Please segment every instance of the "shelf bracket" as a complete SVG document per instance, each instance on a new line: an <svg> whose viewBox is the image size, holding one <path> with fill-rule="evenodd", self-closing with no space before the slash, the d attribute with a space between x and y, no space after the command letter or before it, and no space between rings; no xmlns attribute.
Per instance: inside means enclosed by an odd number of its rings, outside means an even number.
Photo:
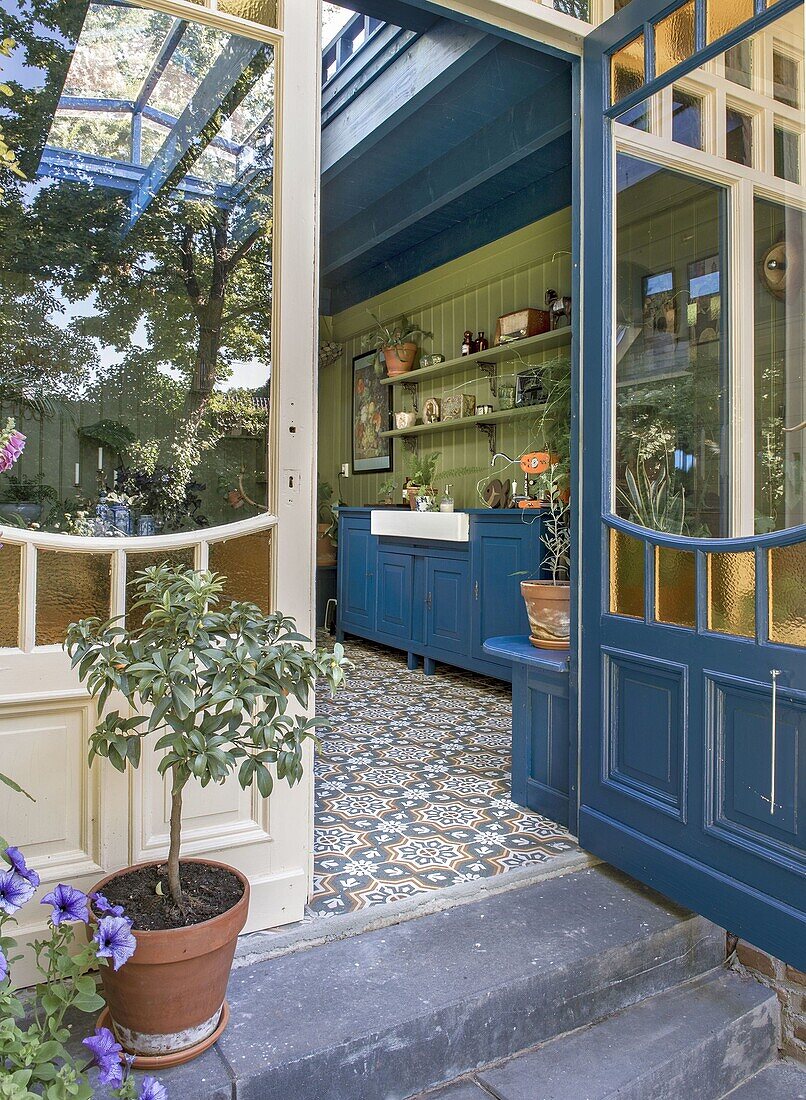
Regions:
<svg viewBox="0 0 806 1100"><path fill-rule="evenodd" d="M417 441L415 437L405 436L402 439L403 449L411 453L416 453L417 449Z"/></svg>
<svg viewBox="0 0 806 1100"><path fill-rule="evenodd" d="M415 381L407 381L402 383L402 387L410 398L415 413L419 412L418 401L418 383Z"/></svg>
<svg viewBox="0 0 806 1100"><path fill-rule="evenodd" d="M489 384L490 392L493 397L497 397L497 366L495 362L482 361L478 361L477 365L480 371L487 376Z"/></svg>
<svg viewBox="0 0 806 1100"><path fill-rule="evenodd" d="M489 423L479 423L475 426L488 438L489 448L491 455L495 454L497 449L496 442L496 425Z"/></svg>

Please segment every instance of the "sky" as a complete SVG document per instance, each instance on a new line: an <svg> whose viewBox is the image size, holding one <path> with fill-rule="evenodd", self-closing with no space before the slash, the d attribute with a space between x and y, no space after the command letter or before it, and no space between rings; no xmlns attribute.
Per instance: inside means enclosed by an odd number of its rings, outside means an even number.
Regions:
<svg viewBox="0 0 806 1100"><path fill-rule="evenodd" d="M340 7L336 3L324 2L322 6L322 24L323 32L322 36L323 46L327 46L341 28L356 12Z"/></svg>

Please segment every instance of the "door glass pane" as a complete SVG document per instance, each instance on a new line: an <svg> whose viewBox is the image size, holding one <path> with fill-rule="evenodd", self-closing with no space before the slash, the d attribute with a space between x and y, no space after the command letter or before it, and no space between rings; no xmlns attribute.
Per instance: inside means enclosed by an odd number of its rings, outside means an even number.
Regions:
<svg viewBox="0 0 806 1100"><path fill-rule="evenodd" d="M710 553L707 558L708 600L708 628L714 631L753 638L755 634L755 555L751 552L731 553Z"/></svg>
<svg viewBox="0 0 806 1100"><path fill-rule="evenodd" d="M644 37L642 33L611 56L611 102L616 103L627 95L641 88L645 79Z"/></svg>
<svg viewBox="0 0 806 1100"><path fill-rule="evenodd" d="M696 624L696 571L695 556L693 552L663 547L658 547L656 551L655 581L656 591L656 619L661 622L693 628Z"/></svg>
<svg viewBox="0 0 806 1100"><path fill-rule="evenodd" d="M769 635L771 640L779 643L806 647L806 544L775 548L769 551L768 560L770 613L769 620Z"/></svg>
<svg viewBox="0 0 806 1100"><path fill-rule="evenodd" d="M209 568L227 578L222 600L249 601L257 604L264 613L270 612L271 544L271 531L263 531L209 545Z"/></svg>
<svg viewBox="0 0 806 1100"><path fill-rule="evenodd" d="M797 184L800 178L799 151L800 139L798 134L784 128L776 126L773 131L774 145L774 175L780 179Z"/></svg>
<svg viewBox="0 0 806 1100"><path fill-rule="evenodd" d="M693 54L695 45L695 9L694 0L689 0L655 26L655 76L661 75Z"/></svg>
<svg viewBox="0 0 806 1100"><path fill-rule="evenodd" d="M703 103L702 97L688 93L675 86L672 92L672 137L675 142L694 148L701 149L702 145Z"/></svg>
<svg viewBox="0 0 806 1100"><path fill-rule="evenodd" d="M16 647L18 643L21 566L21 547L5 543L0 550L0 647Z"/></svg>
<svg viewBox="0 0 806 1100"><path fill-rule="evenodd" d="M752 85L752 39L746 39L725 52L724 57L725 76L729 80L749 89Z"/></svg>
<svg viewBox="0 0 806 1100"><path fill-rule="evenodd" d="M798 59L787 54L783 54L778 50L773 50L773 67L774 99L795 109L800 105L800 72L801 66Z"/></svg>
<svg viewBox="0 0 806 1100"><path fill-rule="evenodd" d="M271 27L277 27L277 0L218 0L217 7L218 11L228 14L234 15Z"/></svg>
<svg viewBox="0 0 806 1100"><path fill-rule="evenodd" d="M98 617L106 621L110 614L111 570L111 554L89 554L42 550L37 552L36 639L36 645L61 645L69 624L85 617Z"/></svg>
<svg viewBox="0 0 806 1100"><path fill-rule="evenodd" d="M678 534L719 536L726 533L728 508L722 485L727 459L723 428L725 354L722 329L724 311L722 286L725 195L720 187L625 154L619 154L616 232L617 279L616 390L616 513L651 528Z"/></svg>
<svg viewBox="0 0 806 1100"><path fill-rule="evenodd" d="M249 38L118 0L113 3L50 3L47 23L15 18L16 3L0 5L1 34L17 42L6 65L12 94L3 98L5 140L17 153L24 178L9 176L0 193L0 322L4 333L0 414L23 418L29 445L16 469L34 500L46 505L37 521L43 529L81 535L146 535L238 521L265 510L269 367L271 349L274 140L274 48ZM222 0L218 8L270 20L273 2ZM0 501L11 492L20 500L20 486L0 474ZM119 497L114 514L106 495L114 489Z"/></svg>
<svg viewBox="0 0 806 1100"><path fill-rule="evenodd" d="M644 619L645 545L643 541L613 529L610 533L610 609L611 613Z"/></svg>
<svg viewBox="0 0 806 1100"><path fill-rule="evenodd" d="M127 553L126 558L126 624L129 629L138 629L142 624L146 609L133 606L137 599L133 586L139 572L153 566L164 565L193 567L195 558L194 548L190 547L155 553Z"/></svg>
<svg viewBox="0 0 806 1100"><path fill-rule="evenodd" d="M747 166L752 166L753 160L753 117L733 107L727 107L725 123L725 142L727 159L735 163Z"/></svg>
<svg viewBox="0 0 806 1100"><path fill-rule="evenodd" d="M706 7L706 35L708 44L715 41L751 18L754 13L754 0L708 0Z"/></svg>

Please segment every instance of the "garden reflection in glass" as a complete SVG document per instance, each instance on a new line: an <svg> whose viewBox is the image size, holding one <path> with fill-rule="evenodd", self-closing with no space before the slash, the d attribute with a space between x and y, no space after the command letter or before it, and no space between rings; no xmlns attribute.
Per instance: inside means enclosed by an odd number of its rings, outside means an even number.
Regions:
<svg viewBox="0 0 806 1100"><path fill-rule="evenodd" d="M615 437L614 508L618 515L657 530L694 537L737 537L786 529L806 522L803 481L806 440L805 308L803 255L806 196L802 178L803 110L803 14L799 8L660 93L622 116L615 129L631 141L616 154ZM748 120L740 135L730 125L732 115ZM650 152L653 142L667 163L660 165Z"/></svg>
<svg viewBox="0 0 806 1100"><path fill-rule="evenodd" d="M3 173L0 203L0 419L14 415L30 441L17 470L21 486L0 475L0 500L30 496L44 505L38 527L75 534L160 534L245 519L265 511L269 382L271 353L274 61L272 46L125 3L64 3L59 0L1 1L2 35L15 43L2 69L12 95L4 99L3 138L18 156L21 176Z"/></svg>

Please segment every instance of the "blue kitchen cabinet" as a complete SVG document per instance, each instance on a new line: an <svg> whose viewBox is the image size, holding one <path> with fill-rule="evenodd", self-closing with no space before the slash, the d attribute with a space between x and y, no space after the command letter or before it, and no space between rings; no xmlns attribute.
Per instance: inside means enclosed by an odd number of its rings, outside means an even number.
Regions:
<svg viewBox="0 0 806 1100"><path fill-rule="evenodd" d="M366 638L407 652L410 667L423 658L426 672L433 672L436 662L450 664L506 680L512 680L512 663L484 652L484 641L493 635L527 633L528 625L520 588L521 579L540 576L542 517L539 513L470 509L468 542L444 542L425 539L371 535L371 508L340 508L339 514L338 603L337 636L349 635Z"/></svg>

